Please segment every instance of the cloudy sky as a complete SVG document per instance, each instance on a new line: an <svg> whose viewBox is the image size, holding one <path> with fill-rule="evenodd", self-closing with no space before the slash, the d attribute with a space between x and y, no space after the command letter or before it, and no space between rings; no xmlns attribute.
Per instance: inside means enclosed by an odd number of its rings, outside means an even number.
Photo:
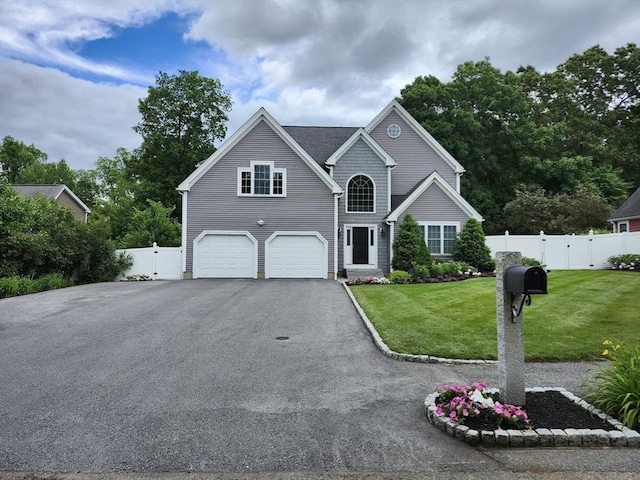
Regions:
<svg viewBox="0 0 640 480"><path fill-rule="evenodd" d="M570 56L598 44L610 52L628 43L640 43L640 3L636 0L87 0L0 0L0 138L9 135L46 152L52 162L64 158L74 169L91 168L99 156L112 157L119 146L132 149L140 145L140 138L130 128L140 120L136 105L160 70L174 75L179 70L197 70L203 75L219 79L235 100L228 127L231 134L262 105L283 125L363 126L418 75L434 75L447 82L459 64L489 57L493 65L504 71L530 64L540 71L552 70Z"/></svg>

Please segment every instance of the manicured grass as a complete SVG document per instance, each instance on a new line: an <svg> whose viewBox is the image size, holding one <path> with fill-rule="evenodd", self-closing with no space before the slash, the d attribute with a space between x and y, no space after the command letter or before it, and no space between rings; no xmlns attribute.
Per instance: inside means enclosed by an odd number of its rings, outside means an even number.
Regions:
<svg viewBox="0 0 640 480"><path fill-rule="evenodd" d="M479 278L449 283L402 285L363 285L349 287L386 343L392 350L403 353L426 354L448 358L497 359L497 343L495 278ZM592 271L574 270L570 271L553 271L548 274L548 295L532 295L532 306L524 306L524 328L525 356L527 361L556 361L589 360L600 358L604 339L631 345L640 343L640 273L604 270Z"/></svg>

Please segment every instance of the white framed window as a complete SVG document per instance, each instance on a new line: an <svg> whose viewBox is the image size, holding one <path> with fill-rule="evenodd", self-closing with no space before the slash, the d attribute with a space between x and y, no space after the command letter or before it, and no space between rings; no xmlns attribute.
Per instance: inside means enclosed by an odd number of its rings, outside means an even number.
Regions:
<svg viewBox="0 0 640 480"><path fill-rule="evenodd" d="M459 223L433 223L419 222L419 227L421 235L425 240L431 254L440 255L452 255L454 246L455 246L456 236L459 230Z"/></svg>
<svg viewBox="0 0 640 480"><path fill-rule="evenodd" d="M375 213L375 185L372 179L366 175L362 174L352 176L347 183L346 213Z"/></svg>
<svg viewBox="0 0 640 480"><path fill-rule="evenodd" d="M387 134L390 138L394 138L394 139L399 137L401 133L401 129L399 125L395 124L390 124L387 128Z"/></svg>
<svg viewBox="0 0 640 480"><path fill-rule="evenodd" d="M630 231L629 230L629 222L627 221L621 221L623 222L618 222L618 233L622 233Z"/></svg>
<svg viewBox="0 0 640 480"><path fill-rule="evenodd" d="M278 196L282 197L286 196L286 169L280 168L275 168L274 162L250 162L250 168L238 167L238 179L237 192L238 196Z"/></svg>

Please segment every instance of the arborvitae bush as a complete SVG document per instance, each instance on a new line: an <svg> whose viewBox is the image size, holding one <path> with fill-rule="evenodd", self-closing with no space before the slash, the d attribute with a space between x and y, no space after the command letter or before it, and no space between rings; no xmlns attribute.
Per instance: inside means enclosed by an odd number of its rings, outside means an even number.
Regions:
<svg viewBox="0 0 640 480"><path fill-rule="evenodd" d="M454 260L465 262L475 267L480 271L493 271L495 267L495 263L491 255L491 251L485 242L485 237L481 223L471 217L465 225L461 233L457 235L456 243L453 250L453 256Z"/></svg>
<svg viewBox="0 0 640 480"><path fill-rule="evenodd" d="M393 243L393 253L392 266L394 270L399 270L408 271L413 267L420 265L430 267L433 261L424 239L421 235L418 224L410 214L406 214L399 228L398 234Z"/></svg>

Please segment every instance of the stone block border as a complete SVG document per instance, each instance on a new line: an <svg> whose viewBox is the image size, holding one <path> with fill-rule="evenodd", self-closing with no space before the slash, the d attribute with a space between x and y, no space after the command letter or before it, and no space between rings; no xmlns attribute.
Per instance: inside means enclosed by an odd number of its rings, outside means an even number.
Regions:
<svg viewBox="0 0 640 480"><path fill-rule="evenodd" d="M365 326L369 332L375 345L385 356L398 360L411 362L428 363L461 364L497 364L496 360L452 359L428 355L416 355L399 353L392 350L386 345L369 319L364 311L356 300L346 282L342 282L345 289Z"/></svg>
<svg viewBox="0 0 640 480"><path fill-rule="evenodd" d="M618 429L612 431L584 429L545 429L478 431L456 423L435 414L435 400L437 393L430 394L425 401L425 413L428 421L444 432L470 445L505 447L520 447L599 446L626 447L640 447L640 433L623 426L620 422L608 416L583 400L562 388L527 388L526 391L541 391L555 390L607 421ZM346 283L342 282L345 289L365 326L368 330L376 347L386 356L397 360L423 363L468 364L497 364L497 361L483 360L450 359L428 355L414 355L395 352L386 345L360 306Z"/></svg>
<svg viewBox="0 0 640 480"><path fill-rule="evenodd" d="M616 447L640 447L640 433L624 426L618 421L608 416L577 396L562 388L536 388L526 388L526 392L558 391L566 397L616 428L616 430L608 431L601 429L550 429L506 430L500 429L493 431L482 430L478 431L452 421L445 416L435 414L437 393L429 394L425 401L425 414L429 422L443 432L472 446L479 446L505 448L510 447L601 447L605 446Z"/></svg>

